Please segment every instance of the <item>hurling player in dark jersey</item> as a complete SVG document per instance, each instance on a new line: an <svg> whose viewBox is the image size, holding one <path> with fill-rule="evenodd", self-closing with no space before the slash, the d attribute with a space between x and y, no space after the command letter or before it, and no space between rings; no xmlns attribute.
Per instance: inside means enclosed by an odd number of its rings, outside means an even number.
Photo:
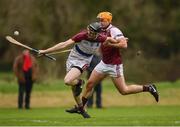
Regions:
<svg viewBox="0 0 180 127"><path fill-rule="evenodd" d="M121 55L119 51L119 49L123 48L127 48L127 38L125 38L120 30L116 27L111 24L112 16L113 15L109 12L100 12L97 17L102 25L103 29L102 32L106 35L115 38L118 42L119 43L109 44L109 46L106 42L101 45L102 60L101 61L95 68L91 74L90 78L89 78L82 98L83 106L85 106L89 97L90 97L93 91L94 86L99 82L104 79L107 75L111 77L113 83L118 90L120 94L125 95L138 93L143 92L148 92L152 94L157 102L159 101L159 97L158 92L155 85L154 84L140 85L134 84L128 85L126 84L123 72L123 65Z"/></svg>

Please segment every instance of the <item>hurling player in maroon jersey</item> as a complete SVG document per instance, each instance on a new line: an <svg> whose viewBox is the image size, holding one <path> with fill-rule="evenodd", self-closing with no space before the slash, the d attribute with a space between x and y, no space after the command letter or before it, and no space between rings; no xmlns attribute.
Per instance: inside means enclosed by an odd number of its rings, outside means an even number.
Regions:
<svg viewBox="0 0 180 127"><path fill-rule="evenodd" d="M67 47L73 44L74 44L74 46L71 51L68 57L66 64L66 69L67 71L64 81L66 85L71 86L74 98L77 104L78 105L74 107L76 108L66 110L66 112L71 113L76 113L80 114L85 118L89 118L90 116L86 113L84 109L77 107L82 107L82 102L80 96L82 89L83 81L80 77L84 71L85 70L86 70L90 63L96 50L99 48L100 44L101 43L105 43L108 45L112 43L116 43L118 42L114 39L105 35L101 34L99 34L101 28L101 24L97 22L95 22L88 25L87 29L84 30L78 33L71 38L66 41L62 42L59 43L54 46L49 48L45 50L41 50L40 49L39 54L43 54L53 52Z"/></svg>
<svg viewBox="0 0 180 127"><path fill-rule="evenodd" d="M120 94L125 95L138 93L143 92L148 92L152 94L157 102L159 101L159 97L158 92L155 85L154 84L140 85L134 84L128 85L126 84L123 72L123 66L121 54L120 55L119 49L123 48L127 48L127 38L125 38L120 30L116 27L111 24L112 18L112 14L109 12L100 12L97 17L99 20L103 28L102 31L105 35L115 38L118 42L113 44L108 44L108 42L103 43L100 48L102 54L102 58L101 62L97 65L91 74L90 78L89 78L82 98L83 106L85 106L89 97L90 97L93 91L94 86L99 82L105 78L106 76L110 76L112 80L113 83L118 90Z"/></svg>

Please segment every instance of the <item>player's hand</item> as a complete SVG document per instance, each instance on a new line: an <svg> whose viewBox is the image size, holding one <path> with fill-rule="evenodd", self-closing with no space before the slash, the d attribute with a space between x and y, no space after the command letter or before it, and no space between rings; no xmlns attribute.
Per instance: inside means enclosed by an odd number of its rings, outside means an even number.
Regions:
<svg viewBox="0 0 180 127"><path fill-rule="evenodd" d="M126 42L130 41L129 40L129 38L125 37Z"/></svg>
<svg viewBox="0 0 180 127"><path fill-rule="evenodd" d="M104 44L102 45L107 46L110 42L109 41L106 41L102 43Z"/></svg>
<svg viewBox="0 0 180 127"><path fill-rule="evenodd" d="M126 37L122 38L120 40L119 46L122 48L127 48L127 44L129 39Z"/></svg>
<svg viewBox="0 0 180 127"><path fill-rule="evenodd" d="M120 38L121 43L127 43L129 39L126 37L122 37L124 38Z"/></svg>
<svg viewBox="0 0 180 127"><path fill-rule="evenodd" d="M46 53L46 50L39 50L39 56L41 53L41 55Z"/></svg>
<svg viewBox="0 0 180 127"><path fill-rule="evenodd" d="M46 53L45 50L37 50L39 51L37 56L40 57L44 55Z"/></svg>

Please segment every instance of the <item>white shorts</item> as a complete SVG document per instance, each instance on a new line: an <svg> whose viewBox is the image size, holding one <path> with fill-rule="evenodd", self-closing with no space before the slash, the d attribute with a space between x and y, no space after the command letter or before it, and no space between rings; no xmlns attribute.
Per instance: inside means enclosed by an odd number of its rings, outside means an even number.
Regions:
<svg viewBox="0 0 180 127"><path fill-rule="evenodd" d="M71 70L73 67L76 67L82 70L79 71L86 70L88 68L92 59L93 55L89 57L85 56L84 56L73 50L70 52L70 53L66 62L66 70L67 72Z"/></svg>
<svg viewBox="0 0 180 127"><path fill-rule="evenodd" d="M95 68L95 69L97 72L109 75L111 77L118 77L123 76L123 64L114 65L110 64L105 64L101 59L101 61Z"/></svg>

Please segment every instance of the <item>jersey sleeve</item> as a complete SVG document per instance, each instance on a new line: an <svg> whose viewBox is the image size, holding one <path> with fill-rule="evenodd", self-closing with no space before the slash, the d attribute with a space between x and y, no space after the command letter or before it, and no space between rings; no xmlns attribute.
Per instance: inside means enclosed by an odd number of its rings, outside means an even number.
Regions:
<svg viewBox="0 0 180 127"><path fill-rule="evenodd" d="M124 37L123 33L117 28L115 27L113 28L111 28L110 33L112 38L117 39Z"/></svg>
<svg viewBox="0 0 180 127"><path fill-rule="evenodd" d="M107 37L106 35L99 34L97 38L97 42L104 43L102 42L106 41Z"/></svg>
<svg viewBox="0 0 180 127"><path fill-rule="evenodd" d="M73 36L71 39L76 42L79 42L83 40L86 40L87 36L86 37L87 33L88 32L83 31L81 32L80 32Z"/></svg>

